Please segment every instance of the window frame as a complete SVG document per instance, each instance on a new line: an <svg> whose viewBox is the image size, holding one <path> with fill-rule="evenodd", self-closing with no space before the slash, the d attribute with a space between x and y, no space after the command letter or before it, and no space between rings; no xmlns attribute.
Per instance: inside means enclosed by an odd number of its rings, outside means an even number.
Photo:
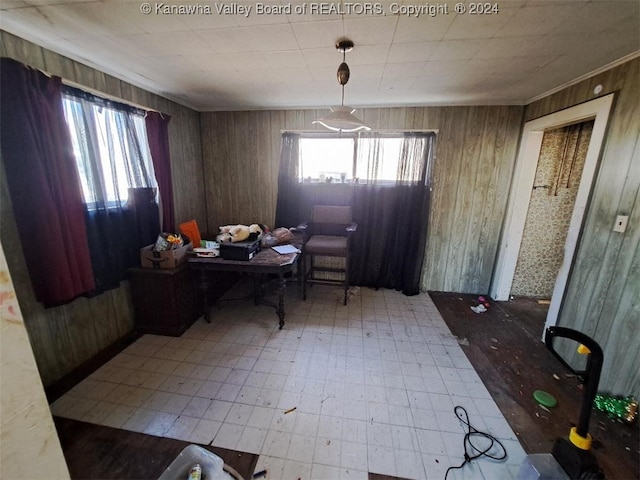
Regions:
<svg viewBox="0 0 640 480"><path fill-rule="evenodd" d="M373 178L358 176L359 140L378 137L383 140L399 140L400 144L406 133L413 133L412 131L402 132L395 131L385 132L376 131L378 132L361 132L345 133L323 132L299 132L298 155L299 168L298 179L298 183L312 185L356 185L360 184L395 185L398 178ZM336 179L339 181L328 180L333 177L326 177L324 181L321 176L316 177L304 175L305 170L304 165L305 161L303 147L305 140L341 140L348 139L353 142L352 150L350 171L343 182L340 177Z"/></svg>
<svg viewBox="0 0 640 480"><path fill-rule="evenodd" d="M146 187L136 186L127 183L127 190L134 188L154 188L156 192L156 202L159 203L159 194L158 183L148 142L144 118L146 111L140 108L105 98L75 87L63 84L62 95L62 103L73 150L73 154L78 174L80 178L83 203L88 211L94 211L102 207L109 209L120 209L131 200L128 191L126 197L122 195L118 198L122 185L118 185L116 195L102 200L87 197L87 191L91 191L91 179L85 174L81 149L78 149L80 139L74 123L68 116L71 107L67 108L67 102L83 100L90 102L93 108L102 113L102 109L106 109L143 119L135 128L136 136L141 149L139 161L144 162L144 167L148 172L147 181L150 185ZM113 160L102 155L106 153L100 146L100 164L104 170L105 161L109 163ZM127 170L126 159L120 158L118 168ZM108 129L100 129L99 136L104 136ZM97 125L103 123L96 117L93 122ZM112 125L120 136L122 133L116 125ZM122 143L122 138L117 138L115 142Z"/></svg>

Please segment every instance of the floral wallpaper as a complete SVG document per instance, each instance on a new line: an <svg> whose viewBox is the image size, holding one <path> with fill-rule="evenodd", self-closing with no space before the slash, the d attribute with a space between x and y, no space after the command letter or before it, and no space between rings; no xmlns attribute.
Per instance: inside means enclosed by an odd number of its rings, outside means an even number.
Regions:
<svg viewBox="0 0 640 480"><path fill-rule="evenodd" d="M545 132L537 168L520 250L511 290L511 295L550 299L563 258L565 241L593 127L593 120Z"/></svg>

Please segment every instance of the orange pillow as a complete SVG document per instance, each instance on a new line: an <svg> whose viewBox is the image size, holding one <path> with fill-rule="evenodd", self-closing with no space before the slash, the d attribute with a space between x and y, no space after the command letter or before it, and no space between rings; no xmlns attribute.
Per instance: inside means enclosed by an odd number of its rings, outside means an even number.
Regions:
<svg viewBox="0 0 640 480"><path fill-rule="evenodd" d="M195 220L190 220L179 225L180 232L188 237L191 241L194 247L201 247L201 236L197 224Z"/></svg>

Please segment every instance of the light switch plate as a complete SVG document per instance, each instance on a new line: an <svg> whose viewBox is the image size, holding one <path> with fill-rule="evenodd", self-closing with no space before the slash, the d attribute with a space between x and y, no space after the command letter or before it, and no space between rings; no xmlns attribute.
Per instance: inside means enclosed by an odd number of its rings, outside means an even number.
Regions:
<svg viewBox="0 0 640 480"><path fill-rule="evenodd" d="M615 232L624 233L626 230L628 222L628 216L622 215L617 215L613 230Z"/></svg>

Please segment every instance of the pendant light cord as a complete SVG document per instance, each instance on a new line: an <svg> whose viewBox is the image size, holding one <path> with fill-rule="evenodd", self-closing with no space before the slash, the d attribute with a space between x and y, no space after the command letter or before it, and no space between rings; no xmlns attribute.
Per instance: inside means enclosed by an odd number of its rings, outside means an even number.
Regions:
<svg viewBox="0 0 640 480"><path fill-rule="evenodd" d="M341 20L342 22L343 38L347 38L345 36L345 28L344 9L343 0L340 1ZM341 98L341 106L344 106L344 94L345 84L341 82L342 91ZM346 49L343 49L342 54L343 52L343 63L346 63Z"/></svg>
<svg viewBox="0 0 640 480"><path fill-rule="evenodd" d="M341 82L342 91L341 102L341 106L344 106L344 94L345 84ZM347 50L343 49L343 63L346 63L346 51ZM344 22L344 19L343 20Z"/></svg>

